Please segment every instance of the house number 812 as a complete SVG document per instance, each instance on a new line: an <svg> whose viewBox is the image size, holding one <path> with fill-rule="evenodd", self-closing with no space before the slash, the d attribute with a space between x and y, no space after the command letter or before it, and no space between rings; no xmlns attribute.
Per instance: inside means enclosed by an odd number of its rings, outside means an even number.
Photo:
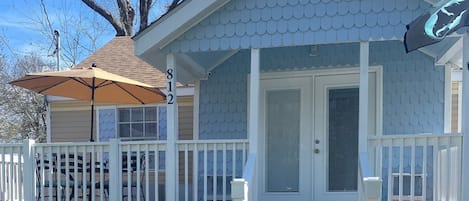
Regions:
<svg viewBox="0 0 469 201"><path fill-rule="evenodd" d="M174 94L172 86L174 82L174 74L173 76L174 70L172 69L167 69L166 74L166 76L168 80L168 85L167 102L169 104L174 104Z"/></svg>

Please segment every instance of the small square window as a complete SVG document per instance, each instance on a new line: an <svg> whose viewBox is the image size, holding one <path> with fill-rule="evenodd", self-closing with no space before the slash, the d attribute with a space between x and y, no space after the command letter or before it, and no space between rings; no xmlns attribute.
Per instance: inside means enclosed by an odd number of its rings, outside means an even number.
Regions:
<svg viewBox="0 0 469 201"><path fill-rule="evenodd" d="M151 138L155 139L158 135L158 120L157 116L158 112L158 107L134 107L132 108L119 108L118 113L119 117L118 118L119 122L118 123L118 129L119 137L128 138Z"/></svg>

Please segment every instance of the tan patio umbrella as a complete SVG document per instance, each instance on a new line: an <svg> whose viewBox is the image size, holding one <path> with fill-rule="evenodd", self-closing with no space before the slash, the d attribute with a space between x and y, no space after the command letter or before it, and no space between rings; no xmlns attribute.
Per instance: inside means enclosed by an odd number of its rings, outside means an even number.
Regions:
<svg viewBox="0 0 469 201"><path fill-rule="evenodd" d="M107 103L140 104L154 103L165 100L165 95L157 88L131 79L107 72L99 68L93 67L87 68L78 68L62 71L34 73L29 74L19 79L15 80L9 83L43 94L48 95L67 97L82 100L89 100L91 103L91 130L90 141L94 141L93 140L94 102Z"/></svg>

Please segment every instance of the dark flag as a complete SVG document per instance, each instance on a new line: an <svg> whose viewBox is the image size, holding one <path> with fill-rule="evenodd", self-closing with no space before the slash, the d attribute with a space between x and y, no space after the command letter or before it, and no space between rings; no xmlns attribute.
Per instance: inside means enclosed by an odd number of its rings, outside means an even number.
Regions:
<svg viewBox="0 0 469 201"><path fill-rule="evenodd" d="M449 0L438 9L420 16L405 27L407 27L407 31L404 37L404 43L407 53L422 47L436 43L444 39L448 35L452 33L461 27L465 26L469 26L469 0Z"/></svg>

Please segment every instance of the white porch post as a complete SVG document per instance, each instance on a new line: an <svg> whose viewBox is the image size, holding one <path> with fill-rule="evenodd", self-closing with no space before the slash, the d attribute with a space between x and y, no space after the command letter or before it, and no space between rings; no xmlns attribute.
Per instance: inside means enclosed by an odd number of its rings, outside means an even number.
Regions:
<svg viewBox="0 0 469 201"><path fill-rule="evenodd" d="M368 124L368 80L369 58L369 42L360 42L360 72L359 95L359 135L359 153L367 153L367 146Z"/></svg>
<svg viewBox="0 0 469 201"><path fill-rule="evenodd" d="M166 71L167 85L167 145L165 162L166 168L166 200L177 200L176 190L177 180L177 171L176 169L178 161L177 160L177 154L176 143L178 136L178 108L176 92L176 65L175 58L173 54L168 54L166 59L167 63Z"/></svg>
<svg viewBox="0 0 469 201"><path fill-rule="evenodd" d="M250 87L249 118L249 155L252 156L252 155L256 156L254 161L252 173L254 176L250 182L253 184L248 184L252 189L247 189L248 200L257 200L257 191L255 186L256 182L257 172L257 161L260 159L257 157L258 141L259 110L260 104L259 95L260 97L260 49L251 49L250 80Z"/></svg>
<svg viewBox="0 0 469 201"><path fill-rule="evenodd" d="M250 70L251 72L250 77L249 112L249 127L248 131L249 139L249 153L257 153L258 135L258 131L259 115L258 113L260 104L259 103L259 92L260 88L259 84L260 74L260 49L251 49L251 63Z"/></svg>
<svg viewBox="0 0 469 201"><path fill-rule="evenodd" d="M469 122L468 124L469 118L469 36L467 32L463 37L463 60L462 69L463 73L462 86L462 109L461 130L463 134L463 148L462 159L463 157L462 164L462 175L461 179L462 183L461 188L461 200L469 200L469 191L466 189L469 189Z"/></svg>
<svg viewBox="0 0 469 201"><path fill-rule="evenodd" d="M24 200L34 200L35 198L35 190L34 169L33 164L35 159L34 158L34 153L32 147L35 142L34 140L29 139L23 141L23 151L24 171L23 169L24 175L23 177L24 181ZM14 192L10 192L8 193L12 193Z"/></svg>

